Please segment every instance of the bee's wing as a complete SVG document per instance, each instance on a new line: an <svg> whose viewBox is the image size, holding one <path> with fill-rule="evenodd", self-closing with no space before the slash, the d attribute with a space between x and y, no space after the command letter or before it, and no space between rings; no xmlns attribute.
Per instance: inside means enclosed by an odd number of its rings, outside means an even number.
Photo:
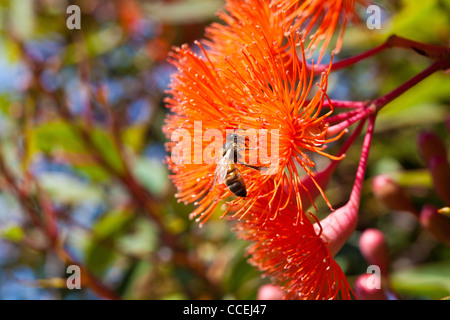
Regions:
<svg viewBox="0 0 450 320"><path fill-rule="evenodd" d="M215 175L213 187L214 187L216 183L220 184L225 183L225 180L227 173L228 166L230 162L231 151L232 150L228 149L223 157L220 158L217 164L215 171Z"/></svg>

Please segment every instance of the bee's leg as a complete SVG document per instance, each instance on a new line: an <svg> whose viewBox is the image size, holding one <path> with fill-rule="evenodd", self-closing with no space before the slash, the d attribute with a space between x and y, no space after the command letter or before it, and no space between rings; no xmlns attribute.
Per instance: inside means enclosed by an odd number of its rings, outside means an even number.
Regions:
<svg viewBox="0 0 450 320"><path fill-rule="evenodd" d="M243 165L252 169L257 170L261 170L262 167L260 166L255 166L242 163L242 165Z"/></svg>
<svg viewBox="0 0 450 320"><path fill-rule="evenodd" d="M236 150L239 152L251 150L255 150L258 148L250 148L249 145L249 141L245 140L237 140L235 141L236 145Z"/></svg>
<svg viewBox="0 0 450 320"><path fill-rule="evenodd" d="M259 167L258 166L254 166L247 164L245 160L242 159L245 157L246 153L252 150L257 150L257 148L250 148L246 146L244 147L246 148L239 148L235 154L236 155L235 159L235 163L241 164L250 168L256 169L256 171ZM253 155L256 156L256 155L257 154Z"/></svg>

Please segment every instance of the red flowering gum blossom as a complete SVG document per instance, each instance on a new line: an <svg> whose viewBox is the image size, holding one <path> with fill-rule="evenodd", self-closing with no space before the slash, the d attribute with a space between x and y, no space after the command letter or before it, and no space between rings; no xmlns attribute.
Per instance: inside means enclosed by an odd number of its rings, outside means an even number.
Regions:
<svg viewBox="0 0 450 320"><path fill-rule="evenodd" d="M173 173L172 179L178 190L177 197L182 201L198 205L190 217L197 217L198 221L204 222L210 217L218 203L233 194L222 184L214 184L217 163L195 163L195 158L201 158L206 152L212 140L204 138L208 131L215 129L222 133L225 141L226 130L265 130L269 136L262 139L258 136L259 142L266 142L257 146L258 155L269 155L275 151L278 156L275 165L262 163L260 157L256 165L269 170L272 174L262 174L262 170L255 170L242 165L238 165L247 189L246 198L239 197L230 203L232 207L246 202L241 208L239 214L244 215L259 197L269 198L268 205L280 209L271 212L275 214L284 209L288 203L279 201L281 192L285 191L296 196L296 206L302 211L300 192L308 192L301 182L299 168L312 177L314 164L307 154L308 151L320 154L332 159L340 159L324 153L327 144L340 138L344 131L331 138L326 137L328 125L323 120L333 112L321 113L323 101L326 99L327 73L322 74L318 90L311 99L307 100L313 84L313 72L308 74L305 64L299 64L299 58L292 59L287 70L285 58L286 52L279 48L271 51L265 50L263 30L255 29L254 42L245 46L233 56L225 56L220 62L217 57L210 59L209 51L198 42L202 55L185 46L175 49L171 56L171 61L179 69L173 76L167 104L171 112L167 117L163 131L170 140L167 144L167 149L171 154L180 142L173 138L175 134L181 132L190 140L180 162L171 155L167 160L168 166ZM289 36L285 39L289 45L286 49L289 55L297 57L295 36ZM265 183L270 183L273 188L261 188Z"/></svg>
<svg viewBox="0 0 450 320"><path fill-rule="evenodd" d="M334 51L336 54L341 50L345 28L348 23L353 23L358 24L360 21L355 9L355 5L359 4L363 7L367 6L370 2L362 0L306 0L273 0L270 6L274 12L277 12L284 24L290 28L287 30L299 30L303 33L305 38L310 40L307 49L313 52L316 47L320 47L319 61L321 60L336 31L340 27L340 31Z"/></svg>
<svg viewBox="0 0 450 320"><path fill-rule="evenodd" d="M265 210L267 202L261 201L255 204L247 215L234 226L240 238L253 242L248 247L249 261L270 278L286 292L284 299L305 299L311 300L334 299L350 299L354 296L343 272L330 253L328 244L323 241L306 214L302 215L303 219L297 221L297 211L290 206L274 219L259 219L259 212ZM308 216L315 222L313 215Z"/></svg>

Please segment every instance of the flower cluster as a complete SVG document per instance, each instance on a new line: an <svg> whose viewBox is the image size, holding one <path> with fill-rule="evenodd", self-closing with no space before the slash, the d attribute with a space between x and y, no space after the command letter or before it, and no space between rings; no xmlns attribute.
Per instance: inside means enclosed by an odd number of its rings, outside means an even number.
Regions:
<svg viewBox="0 0 450 320"><path fill-rule="evenodd" d="M279 1L249 0L245 1L229 1L219 16L226 24L213 24L207 29L205 40L196 43L197 49L185 45L173 51L169 60L178 68L172 79L167 105L171 112L167 117L164 132L170 140L167 145L171 155L179 142L172 138L181 131L192 138L194 152L186 152L180 157L168 156L167 163L173 174L172 178L178 190L178 200L198 205L191 216L202 222L208 219L222 200L229 199L232 193L224 184L216 185L215 180L217 163L195 163L194 159L203 156L211 141L204 138L206 131L213 128L225 133L229 129L264 130L272 134L270 138L258 136L258 152L268 154L270 145L277 148L278 157L276 166L270 169L272 173L263 175L260 170L237 164L246 188L246 197L236 197L228 203L227 212L233 209L240 222L237 227L239 236L254 242L251 248L252 262L284 286L288 298L350 298L350 290L342 272L310 220L313 216L305 213L304 202L313 203L310 190L304 183L306 177L326 200L325 195L313 172L315 165L307 153L312 152L336 160L341 159L325 153L326 145L340 137L345 130L327 138L328 124L325 120L334 112L330 104L323 113L323 104L329 100L326 94L329 68L321 74L317 84L314 78L314 65L307 69L304 44L305 36L310 33L313 19L303 33L303 6L294 1ZM329 1L315 1L321 8L320 14L324 13L323 22L309 46L313 47L322 29L327 29L327 38L338 23L328 25L344 10L345 18L352 3L344 5L342 0L334 11L327 8ZM259 157L256 166L266 167ZM277 141L276 145L269 142Z"/></svg>
<svg viewBox="0 0 450 320"><path fill-rule="evenodd" d="M230 1L220 17L228 24L214 24L207 31L206 40L197 43L200 52L186 46L175 49L170 58L179 71L174 74L166 103L172 114L168 116L164 130L169 139L182 130L187 130L197 148L192 153L183 155L185 161L174 161L174 157L168 157L169 168L174 172L173 180L177 188L180 201L193 202L199 205L192 215L204 221L211 215L219 201L231 196L231 192L223 186L213 187L214 176L216 164L192 163L194 158L200 158L211 141L203 139L207 130L215 128L224 133L229 129L256 130L268 130L267 138L259 136L258 154L270 154L273 139L278 156L277 166L270 175L261 175L259 171L241 166L248 194L246 199L239 198L232 202L232 206L242 204L238 215L243 216L259 198L269 198L268 207L273 209L274 215L288 206L288 200L282 203L280 195L284 192L295 195L297 208L303 213L300 193L309 193L300 180L299 166L312 178L313 163L306 153L310 151L335 159L323 151L327 143L339 138L340 134L329 139L326 135L328 126L324 120L332 111L321 113L323 102L327 99L326 94L328 72L323 72L317 87L313 88L313 71L307 71L302 40L296 32L287 33L285 22L275 19L268 1ZM168 144L169 153L173 151L178 141L171 140ZM273 187L265 193L261 186L269 183ZM201 127L195 128L195 122L200 123ZM265 165L259 162L260 168Z"/></svg>
<svg viewBox="0 0 450 320"><path fill-rule="evenodd" d="M289 29L294 31L301 30L305 36L309 36L309 41L308 49L312 52L318 47L320 47L319 61L321 60L327 49L337 29L340 27L339 37L335 47L335 53L339 52L342 46L344 32L347 24L352 23L358 24L360 21L355 9L355 5L366 6L368 2L364 0L351 0L321 1L313 0L297 1L275 0L270 3L283 18Z"/></svg>
<svg viewBox="0 0 450 320"><path fill-rule="evenodd" d="M173 75L166 104L170 111L163 130L169 140L166 147L170 155L167 159L179 200L197 205L191 216L202 224L209 219L218 205L225 202L227 206L223 216L232 210L238 236L250 242L248 250L250 262L272 279L282 289L287 299L353 299L354 294L341 269L333 258L355 229L363 179L374 125L376 112L409 88L435 71L445 68L449 62L438 61L428 69L387 95L371 102L331 101L327 95L328 76L331 71L350 65L390 47L407 47L417 52L432 53L438 49L398 37L391 37L386 43L359 56L333 64L333 54L328 65L318 65L309 60L315 50L319 49L318 63L322 60L330 46L332 37L339 31L335 52L341 48L344 29L349 22L358 22L355 5L367 3L362 0L246 0L240 1L228 0L223 10L218 14L223 23L215 23L207 28L205 38L191 47L187 45L174 49L169 59L178 69ZM369 118L369 122L353 189L348 202L321 221L307 209L320 194L328 205L333 210L323 191L336 167ZM331 155L325 150L330 143L338 140L348 132L347 128L358 121L358 126L348 138L337 155ZM330 163L323 171L317 171L311 154L327 157ZM245 161L253 149L259 154L251 165ZM243 131L241 144L229 139L230 133L234 140ZM217 160L213 162L197 161L206 156ZM269 153L276 158L275 162L266 162ZM335 114L335 108L345 108L345 112Z"/></svg>

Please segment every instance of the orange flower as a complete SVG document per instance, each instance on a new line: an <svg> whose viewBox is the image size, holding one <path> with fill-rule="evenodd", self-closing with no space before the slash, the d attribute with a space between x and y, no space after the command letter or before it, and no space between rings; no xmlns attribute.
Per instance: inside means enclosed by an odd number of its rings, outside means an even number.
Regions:
<svg viewBox="0 0 450 320"><path fill-rule="evenodd" d="M302 209L300 193L309 192L301 184L298 168L302 168L308 175L313 176L314 162L306 155L307 150L335 159L323 152L326 144L338 138L326 140L327 125L323 121L331 112L321 114L322 104L326 97L327 73L322 74L317 91L310 100L307 99L313 84L313 73L307 74L304 56L298 57L295 45L299 42L296 35L288 35L283 39L284 47L268 46L271 30L252 24L246 25L245 32L248 38L242 47L230 55L228 43L241 37L242 23L236 20L237 25L228 25L220 40L218 32L206 43L207 47L197 42L202 55L196 53L186 45L176 49L171 55L171 62L179 69L173 76L169 92L171 96L165 100L171 112L163 129L170 142L166 145L172 154L180 142L172 137L182 131L189 141L185 146L193 147L182 155L184 162L171 156L166 160L173 174L172 179L178 190L177 197L187 203L194 203L198 206L191 215L204 222L213 212L218 203L233 194L222 184L214 184L215 170L218 164L196 163L209 149L211 141L203 138L209 129L219 129L225 139L226 130L234 129L255 130L268 130L267 138L259 136L258 155L274 152L271 142L278 140L276 146L279 157L278 166L270 169L273 174L268 175L242 165L237 165L243 176L247 191L246 199L239 197L230 202L230 206L239 206L238 215L243 216L259 198L265 197L274 216L288 205L289 200L281 201L280 193L286 192L290 195L294 194L301 217ZM256 165L269 169L260 157ZM271 189L260 188L267 183L271 185ZM231 8L240 8L236 2ZM305 53L300 42L301 55ZM246 7L247 1L241 6Z"/></svg>
<svg viewBox="0 0 450 320"><path fill-rule="evenodd" d="M230 210L236 211L233 217L238 218L237 229L242 238L253 242L250 248L251 260L258 268L275 279L287 293L286 298L351 298L351 291L341 270L310 220L314 216L305 214L302 201L306 195L313 202L308 190L302 182L302 175L308 175L330 206L320 186L315 180L313 170L315 165L308 155L309 151L335 160L342 159L324 153L327 144L339 138L343 131L332 138L327 138L328 125L325 120L334 110L323 112L322 106L326 96L329 69L322 74L315 87L314 71L307 68L303 41L297 32L287 32L294 22L269 1L261 0L229 1L220 16L226 24L214 24L207 29L205 41L195 43L199 49L186 46L174 49L169 59L178 69L173 75L166 104L170 111L163 130L169 140L166 147L170 154L167 160L179 201L197 205L191 216L202 223L210 217L219 203L231 197L224 215ZM218 160L223 159L222 145L229 131L240 129L255 132L248 135L250 150L239 150L239 155L244 158L256 149L258 154L257 161L250 167L240 163L236 164L245 184L245 197L236 197L231 190L217 178L218 163L205 161L205 156ZM267 162L263 155L277 155L275 164ZM221 140L220 149L210 146ZM258 144L252 146L253 136ZM297 6L290 6L289 10L295 10Z"/></svg>
<svg viewBox="0 0 450 320"><path fill-rule="evenodd" d="M284 18L281 18L286 26L290 26L290 30L303 32L306 39L309 35L310 41L307 49L312 53L315 49L323 41L318 61L322 59L326 49L329 45L336 31L340 26L340 31L335 48L335 53L339 52L342 46L343 37L346 26L349 22L356 23L361 22L355 11L355 4L367 5L367 1L361 0L272 0L271 5L273 12L277 13Z"/></svg>
<svg viewBox="0 0 450 320"><path fill-rule="evenodd" d="M288 50L281 48L284 44L286 27L283 16L275 13L271 10L270 1L264 0L247 0L245 1L227 1L223 10L218 13L218 17L225 22L225 24L215 23L206 28L206 39L202 42L209 47L209 55L212 60L222 61L224 57L233 56L240 52L244 47L257 41L261 49L251 54L257 54L259 59L266 55L268 51L278 50L282 54L288 54Z"/></svg>
<svg viewBox="0 0 450 320"><path fill-rule="evenodd" d="M259 219L259 210L264 210L267 203L259 200L243 220L237 222L235 229L241 238L252 242L247 251L250 257L249 262L270 278L285 291L284 299L304 299L312 300L335 299L352 299L354 294L346 279L344 274L330 253L328 245L324 243L314 226L307 218L300 223L294 225L297 213L296 208L289 207L275 219L271 220ZM315 219L311 214L311 218Z"/></svg>

